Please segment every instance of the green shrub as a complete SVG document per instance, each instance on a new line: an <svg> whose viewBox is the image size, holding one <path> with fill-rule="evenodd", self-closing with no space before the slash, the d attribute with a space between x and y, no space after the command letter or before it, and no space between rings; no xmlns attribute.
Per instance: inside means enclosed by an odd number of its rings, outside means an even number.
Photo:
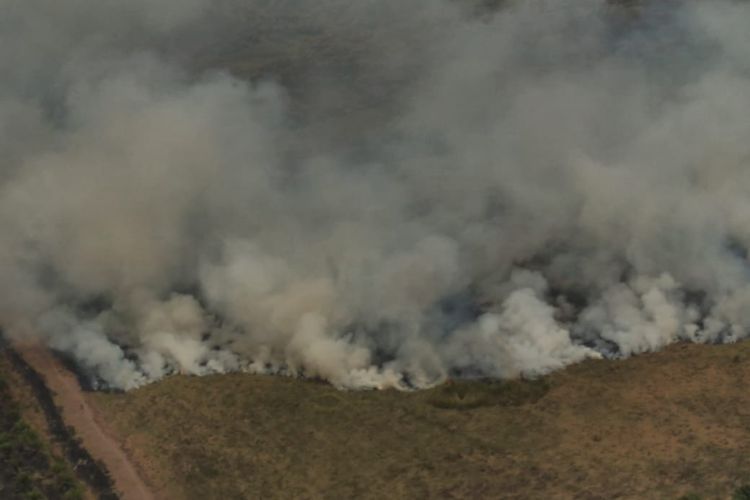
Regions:
<svg viewBox="0 0 750 500"><path fill-rule="evenodd" d="M34 488L23 495L24 500L45 500L46 496L38 490L39 489Z"/></svg>
<svg viewBox="0 0 750 500"><path fill-rule="evenodd" d="M733 492L732 496L732 500L750 500L750 485L743 485L738 488Z"/></svg>
<svg viewBox="0 0 750 500"><path fill-rule="evenodd" d="M42 438L23 419L19 409L2 377L3 364L0 356L0 490L0 498L15 498L31 500L50 498L61 498L65 500L80 500L84 498L82 488L68 463L61 459L53 456Z"/></svg>

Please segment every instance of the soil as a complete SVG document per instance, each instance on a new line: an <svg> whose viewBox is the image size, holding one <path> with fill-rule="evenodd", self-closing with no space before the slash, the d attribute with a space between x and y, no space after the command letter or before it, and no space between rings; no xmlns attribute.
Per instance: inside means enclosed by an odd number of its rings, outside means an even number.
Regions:
<svg viewBox="0 0 750 500"><path fill-rule="evenodd" d="M27 364L43 378L46 385L52 392L54 401L59 410L65 425L73 428L82 445L94 459L104 465L112 480L118 496L124 500L152 500L156 498L151 489L142 478L137 469L119 443L112 435L103 420L90 403L86 394L82 389L75 374L68 370L61 361L48 349L35 344L14 345L15 350Z"/></svg>

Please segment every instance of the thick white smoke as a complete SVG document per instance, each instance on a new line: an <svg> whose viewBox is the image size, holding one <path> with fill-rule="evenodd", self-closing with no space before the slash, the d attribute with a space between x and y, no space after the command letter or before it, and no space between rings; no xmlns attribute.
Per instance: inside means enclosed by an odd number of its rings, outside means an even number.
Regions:
<svg viewBox="0 0 750 500"><path fill-rule="evenodd" d="M0 326L13 338L36 338L69 355L105 387L131 389L175 372L201 374L240 370L320 377L341 388L426 387L455 375L505 377L542 374L589 357L623 356L656 350L674 341L733 341L750 335L750 119L750 4L739 2L643 2L636 9L593 0L510 2L494 14L460 0L396 0L249 2L193 0L106 1L0 0Z"/></svg>

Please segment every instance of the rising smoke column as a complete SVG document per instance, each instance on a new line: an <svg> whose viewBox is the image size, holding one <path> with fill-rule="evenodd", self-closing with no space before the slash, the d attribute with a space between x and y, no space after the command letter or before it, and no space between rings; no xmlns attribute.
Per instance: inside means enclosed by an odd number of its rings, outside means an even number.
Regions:
<svg viewBox="0 0 750 500"><path fill-rule="evenodd" d="M750 98L750 5L739 2L653 2L634 11L595 0L511 2L496 13L480 13L466 2L377 0L308 2L102 1L3 0L0 21L0 324L10 338L40 340L72 357L104 387L131 389L175 372L201 374L239 370L320 377L341 388L426 387L454 375L504 377L539 375L589 357L618 357L656 350L674 341L732 341L746 337L750 326L749 224Z"/></svg>

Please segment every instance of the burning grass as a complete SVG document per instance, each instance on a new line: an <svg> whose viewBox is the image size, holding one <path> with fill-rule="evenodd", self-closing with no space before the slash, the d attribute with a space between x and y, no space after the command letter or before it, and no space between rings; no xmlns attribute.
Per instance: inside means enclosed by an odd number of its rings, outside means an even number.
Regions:
<svg viewBox="0 0 750 500"><path fill-rule="evenodd" d="M393 391L341 392L327 385L296 379L236 374L201 378L177 376L126 394L92 394L92 400L113 423L131 451L159 486L173 498L487 498L676 498L691 494L706 498L727 497L750 480L750 395L745 388L750 377L750 343L720 346L676 345L664 351L620 361L589 361L537 381L497 383L463 381L411 394Z"/></svg>

